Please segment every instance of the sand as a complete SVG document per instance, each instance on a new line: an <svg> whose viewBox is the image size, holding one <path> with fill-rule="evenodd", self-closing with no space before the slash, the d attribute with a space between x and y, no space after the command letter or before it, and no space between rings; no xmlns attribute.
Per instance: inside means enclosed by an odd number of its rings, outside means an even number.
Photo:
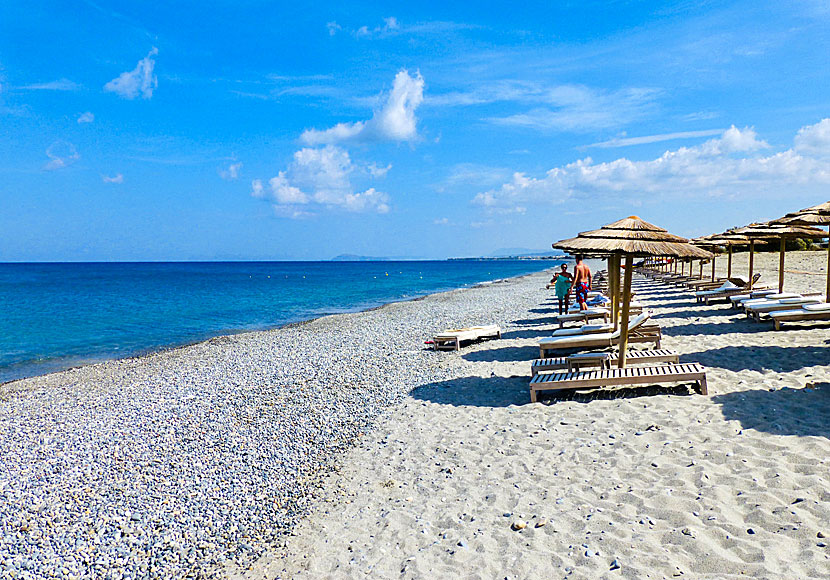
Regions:
<svg viewBox="0 0 830 580"><path fill-rule="evenodd" d="M553 396L531 405L527 385L538 339L554 329L552 296L539 285L537 306L503 326L503 339L434 355L435 361L451 378L415 387L403 401L388 411L358 445L338 459L337 469L328 476L322 495L283 546L275 546L248 570L228 569L230 578L293 578L830 578L830 333L830 323L773 331L771 322L754 322L724 305L698 306L688 293L660 284L640 282L638 292L664 330L664 347L679 350L682 361L698 361L708 368L709 397L693 394L689 386L658 386ZM786 290L824 290L825 252L788 253L787 274ZM765 283L777 285L777 254L761 254L755 261ZM746 256L737 254L733 273L745 270Z"/></svg>

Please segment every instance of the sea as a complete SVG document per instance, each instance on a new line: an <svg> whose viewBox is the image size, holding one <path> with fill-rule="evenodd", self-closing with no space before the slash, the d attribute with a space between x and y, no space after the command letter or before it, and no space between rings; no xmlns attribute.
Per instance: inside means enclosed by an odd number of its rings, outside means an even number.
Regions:
<svg viewBox="0 0 830 580"><path fill-rule="evenodd" d="M556 266L561 260L452 260L440 261L289 262L59 263L0 263L0 383L110 359L133 356L201 341L219 335L267 329L331 314L358 311L429 294L538 271Z"/></svg>

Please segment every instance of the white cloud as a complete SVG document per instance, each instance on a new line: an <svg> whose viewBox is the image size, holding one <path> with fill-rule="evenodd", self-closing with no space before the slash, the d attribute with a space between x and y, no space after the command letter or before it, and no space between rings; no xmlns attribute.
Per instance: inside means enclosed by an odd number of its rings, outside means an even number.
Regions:
<svg viewBox="0 0 830 580"><path fill-rule="evenodd" d="M475 196L474 203L496 212L517 211L529 204L557 204L572 199L591 199L594 203L610 197L621 197L629 201L641 200L645 196L674 198L678 196L745 195L755 197L762 194L785 195L788 190L825 192L830 181L830 140L827 132L830 120L826 119L815 125L801 128L796 137L794 148L764 156L756 152L770 147L750 128L738 129L733 126L720 136L693 147L684 147L666 152L656 159L637 161L621 158L605 163L595 163L589 158L549 170L543 177L535 178L518 172L498 188L482 192Z"/></svg>
<svg viewBox="0 0 830 580"><path fill-rule="evenodd" d="M587 147L609 148L616 147L621 147L667 141L672 140L695 138L718 135L723 133L723 129L715 129L711 130L687 131L636 137L622 137L592 144Z"/></svg>
<svg viewBox="0 0 830 580"><path fill-rule="evenodd" d="M388 172L392 167L391 163L385 167L380 167L375 163L373 162L366 167L366 172L374 178L381 178L385 177Z"/></svg>
<svg viewBox="0 0 830 580"><path fill-rule="evenodd" d="M82 88L79 84L67 79L64 78L43 83L37 83L19 87L18 88L22 90L40 90L63 91L76 91Z"/></svg>
<svg viewBox="0 0 830 580"><path fill-rule="evenodd" d="M123 183L124 179L123 174L119 173L114 176L110 177L102 174L102 179L104 183L110 183L119 184Z"/></svg>
<svg viewBox="0 0 830 580"><path fill-rule="evenodd" d="M371 168L374 164L364 168L354 164L346 150L330 145L322 148L304 148L296 152L288 168L269 180L267 189L259 179L252 181L252 196L270 201L279 215L290 217L307 217L310 211L297 207L343 209L348 211L357 212L373 211L379 213L386 213L390 210L388 194L369 188L364 191L355 191L351 177L356 173L372 175Z"/></svg>
<svg viewBox="0 0 830 580"><path fill-rule="evenodd" d="M77 122L79 124L92 123L94 120L94 114L88 111L83 113L78 117Z"/></svg>
<svg viewBox="0 0 830 580"><path fill-rule="evenodd" d="M830 154L830 119L824 119L816 124L811 126L807 126L800 129L794 140L794 147L797 152L809 155L820 156L824 157Z"/></svg>
<svg viewBox="0 0 830 580"><path fill-rule="evenodd" d="M269 180L269 184L274 199L279 205L306 204L309 202L309 197L298 188L291 185L285 175L285 172L279 172L278 176L274 177Z"/></svg>
<svg viewBox="0 0 830 580"><path fill-rule="evenodd" d="M49 160L43 167L44 170L51 171L65 168L80 159L80 155L74 145L65 141L56 141L49 146L45 152Z"/></svg>
<svg viewBox="0 0 830 580"><path fill-rule="evenodd" d="M356 38L360 38L384 35L400 31L401 27L395 17L389 17L383 19L384 24L370 29L368 26L362 26L356 30L353 33Z"/></svg>
<svg viewBox="0 0 830 580"><path fill-rule="evenodd" d="M134 70L128 72L124 72L116 78L107 83L104 87L105 91L113 92L126 99L134 99L140 95L143 99L150 99L158 83L157 78L153 73L155 62L152 57L158 55L158 49L154 46L146 57L140 60Z"/></svg>
<svg viewBox="0 0 830 580"><path fill-rule="evenodd" d="M433 224L438 225L450 225L450 220L446 217L442 217L444 218L437 218L433 220Z"/></svg>
<svg viewBox="0 0 830 580"><path fill-rule="evenodd" d="M227 180L236 180L239 176L240 171L243 166L243 162L239 162L235 163L231 163L227 169L220 170L219 174L222 179Z"/></svg>
<svg viewBox="0 0 830 580"><path fill-rule="evenodd" d="M374 38L381 39L394 36L407 35L413 36L418 35L446 35L455 31L479 28L475 25L446 21L429 21L405 25L401 24L396 17L388 17L383 19L383 25L372 26L364 25L354 29L345 28L334 21L328 22L326 26L330 36L333 36L343 29L357 39L370 39Z"/></svg>
<svg viewBox="0 0 830 580"><path fill-rule="evenodd" d="M382 108L376 110L371 120L348 123L340 123L327 130L310 129L303 132L300 138L303 143L312 146L342 143L352 141L410 141L417 137L417 121L414 112L423 100L424 79L418 72L414 78L404 69L396 74L392 90Z"/></svg>
<svg viewBox="0 0 830 580"><path fill-rule="evenodd" d="M562 85L546 90L543 94L539 95L546 104L526 112L502 117L492 117L487 120L497 124L547 130L580 131L617 127L625 125L645 117L654 112L656 99L660 95L660 90L645 88L628 88L610 92L599 91L580 85Z"/></svg>

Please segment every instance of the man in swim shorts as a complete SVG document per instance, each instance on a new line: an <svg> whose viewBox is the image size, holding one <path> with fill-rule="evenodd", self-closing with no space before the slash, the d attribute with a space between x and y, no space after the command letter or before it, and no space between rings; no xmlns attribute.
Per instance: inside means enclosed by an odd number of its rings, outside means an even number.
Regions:
<svg viewBox="0 0 830 580"><path fill-rule="evenodd" d="M583 260L582 255L575 255L575 264L573 288L576 300L579 305L580 310L586 310L587 293L591 288L591 283L592 279L590 270Z"/></svg>

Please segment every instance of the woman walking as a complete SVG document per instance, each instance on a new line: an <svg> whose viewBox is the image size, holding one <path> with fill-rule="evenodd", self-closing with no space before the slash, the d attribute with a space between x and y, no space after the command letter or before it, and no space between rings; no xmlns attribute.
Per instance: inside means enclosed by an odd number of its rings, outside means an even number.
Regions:
<svg viewBox="0 0 830 580"><path fill-rule="evenodd" d="M573 277L567 270L567 264L562 264L560 272L555 275L554 281L554 291L558 300L559 314L566 314L568 310L569 296Z"/></svg>

